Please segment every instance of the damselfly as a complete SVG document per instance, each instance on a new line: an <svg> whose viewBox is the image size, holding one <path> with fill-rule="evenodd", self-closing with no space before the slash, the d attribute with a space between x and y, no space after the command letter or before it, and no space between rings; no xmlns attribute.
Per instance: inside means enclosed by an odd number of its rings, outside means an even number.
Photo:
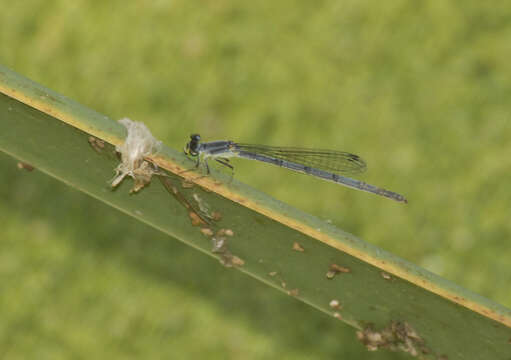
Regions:
<svg viewBox="0 0 511 360"><path fill-rule="evenodd" d="M229 162L229 157L236 157L259 161L275 165L337 183L355 189L386 197L399 202L407 203L406 198L400 194L344 176L359 174L366 170L366 162L358 156L347 152L329 150L311 149L295 147L281 147L238 143L226 140L207 142L202 142L199 134L192 134L185 148L185 153L197 159L196 167L203 161L209 174L208 158L212 158L221 164L233 169L233 167Z"/></svg>

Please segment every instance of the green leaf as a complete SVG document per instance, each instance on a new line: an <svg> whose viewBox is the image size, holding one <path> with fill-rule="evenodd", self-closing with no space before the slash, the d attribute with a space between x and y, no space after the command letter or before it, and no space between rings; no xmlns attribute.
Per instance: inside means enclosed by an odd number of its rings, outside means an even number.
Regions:
<svg viewBox="0 0 511 360"><path fill-rule="evenodd" d="M166 147L147 160L168 172L168 176L153 176L152 183L130 195L131 179L125 180L114 191L110 184L119 161L114 147L123 143L127 131L122 125L50 90L32 82L5 68L0 67L0 109L2 128L0 135L0 150L90 195L219 260L332 316L332 321L340 319L358 330L358 337L370 350L383 349L399 350L428 358L469 359L508 359L511 352L511 311L392 255L314 217L292 208L223 174L215 173L206 177L192 169L195 164L179 151Z"/></svg>

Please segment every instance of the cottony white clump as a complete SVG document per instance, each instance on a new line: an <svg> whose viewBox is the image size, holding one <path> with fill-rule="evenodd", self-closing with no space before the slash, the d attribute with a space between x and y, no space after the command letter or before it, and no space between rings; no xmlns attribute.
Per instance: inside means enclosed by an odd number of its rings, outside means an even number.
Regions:
<svg viewBox="0 0 511 360"><path fill-rule="evenodd" d="M131 191L135 192L139 190L151 180L151 176L157 172L150 163L144 160L144 157L150 156L155 154L160 150L162 142L153 137L146 125L140 122L135 122L127 118L124 118L118 121L127 128L128 135L123 145L115 147L121 155L121 162L115 170L116 175L112 182L112 187L119 185L126 176L132 177L135 181L135 185Z"/></svg>

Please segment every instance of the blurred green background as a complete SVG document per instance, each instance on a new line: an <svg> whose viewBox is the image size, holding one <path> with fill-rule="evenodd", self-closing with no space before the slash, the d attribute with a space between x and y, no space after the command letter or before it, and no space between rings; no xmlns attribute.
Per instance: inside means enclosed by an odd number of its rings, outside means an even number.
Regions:
<svg viewBox="0 0 511 360"><path fill-rule="evenodd" d="M235 177L287 203L332 222L343 229L502 304L511 306L510 234L511 130L509 103L511 92L511 5L505 2L455 1L279 1L241 2L230 0L204 1L4 1L0 18L0 63L115 120L126 116L146 123L157 137L173 148L182 148L190 133L200 132L204 139L230 139L242 142L331 148L359 153L369 164L363 180L405 194L411 203L405 205L262 164L237 160ZM233 270L222 268L216 261L36 171L29 173L16 169L16 161L0 153L0 293L0 356L7 359L130 358L328 359L341 358L394 359L407 357L388 353L369 353L357 341L351 328Z"/></svg>

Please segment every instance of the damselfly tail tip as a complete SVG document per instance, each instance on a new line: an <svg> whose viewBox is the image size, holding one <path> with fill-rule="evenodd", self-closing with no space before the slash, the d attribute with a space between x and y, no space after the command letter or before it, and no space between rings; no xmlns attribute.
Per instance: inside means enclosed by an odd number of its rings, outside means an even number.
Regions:
<svg viewBox="0 0 511 360"><path fill-rule="evenodd" d="M408 200L402 195L394 193L393 196L391 196L392 199L398 202L405 203L403 204L408 204Z"/></svg>

